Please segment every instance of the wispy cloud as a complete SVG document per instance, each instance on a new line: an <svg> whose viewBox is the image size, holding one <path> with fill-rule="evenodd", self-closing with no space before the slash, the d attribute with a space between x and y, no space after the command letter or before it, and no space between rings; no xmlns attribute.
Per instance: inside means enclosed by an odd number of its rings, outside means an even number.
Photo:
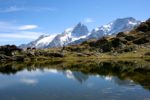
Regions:
<svg viewBox="0 0 150 100"><path fill-rule="evenodd" d="M5 21L1 22L0 20L0 40L1 38L0 44L4 44L6 41L6 43L10 43L11 44L15 42L13 41L17 41L17 40L21 42L16 43L18 44L22 43L22 41L28 41L28 42L32 40L36 39L41 35L45 33L41 32L38 32L32 29L37 29L40 27L37 25L32 24L30 25L31 24L27 25L17 25L13 23L7 22L3 22Z"/></svg>
<svg viewBox="0 0 150 100"><path fill-rule="evenodd" d="M5 33L0 33L0 38L7 39L5 40L9 39L11 41L12 40L13 42L13 39L26 39L31 40L36 39L41 35L45 33L36 32L26 31L19 31L19 32Z"/></svg>
<svg viewBox="0 0 150 100"><path fill-rule="evenodd" d="M0 9L0 13L5 13L14 12L26 10L24 8L20 8L15 6L11 6L9 7L4 9Z"/></svg>
<svg viewBox="0 0 150 100"><path fill-rule="evenodd" d="M96 22L91 18L85 18L84 21L86 23L91 23Z"/></svg>
<svg viewBox="0 0 150 100"><path fill-rule="evenodd" d="M56 8L44 7L23 7L13 6L9 6L11 7L4 8L0 8L0 13L9 13L14 12L25 11L32 12L30 11L35 12L43 12L48 11L48 12L52 11L56 11L57 9Z"/></svg>
<svg viewBox="0 0 150 100"><path fill-rule="evenodd" d="M21 30L19 31L23 30L22 31L26 30L30 30L39 28L39 26L37 25L31 24L33 25L28 24L30 25L16 25L12 23L8 22L0 21L0 32L9 32Z"/></svg>
<svg viewBox="0 0 150 100"><path fill-rule="evenodd" d="M57 11L57 9L56 8L44 7L34 7L32 8L28 8L32 11L39 12L45 11L49 11L49 12L53 11Z"/></svg>
<svg viewBox="0 0 150 100"><path fill-rule="evenodd" d="M21 79L21 82L29 85L34 85L38 83L38 80L34 79L25 78Z"/></svg>
<svg viewBox="0 0 150 100"><path fill-rule="evenodd" d="M38 26L36 25L22 25L24 26L20 26L19 29L20 30L29 30L38 28Z"/></svg>

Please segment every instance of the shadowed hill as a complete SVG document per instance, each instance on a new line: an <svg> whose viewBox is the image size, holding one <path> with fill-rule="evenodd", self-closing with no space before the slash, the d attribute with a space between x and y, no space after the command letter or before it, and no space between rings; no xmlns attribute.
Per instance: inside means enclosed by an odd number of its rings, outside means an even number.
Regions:
<svg viewBox="0 0 150 100"><path fill-rule="evenodd" d="M76 50L81 51L85 49L89 49L89 51L92 47L92 50L98 50L100 52L115 52L119 53L135 51L140 48L150 48L150 19L146 20L148 21L142 23L137 27L133 30L129 32L122 32L118 33L114 38L114 36L110 36L104 37L98 40L90 40L86 41L81 44L76 46L75 48L75 46L71 46L67 47L67 50L71 50L70 51L74 50L74 51Z"/></svg>

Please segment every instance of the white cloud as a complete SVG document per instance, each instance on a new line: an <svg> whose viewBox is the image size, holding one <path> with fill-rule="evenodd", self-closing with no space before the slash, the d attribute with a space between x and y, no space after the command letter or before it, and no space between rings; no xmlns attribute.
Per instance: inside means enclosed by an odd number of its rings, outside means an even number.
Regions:
<svg viewBox="0 0 150 100"><path fill-rule="evenodd" d="M66 72L66 76L67 78L75 80L76 79L73 74L71 70L67 70Z"/></svg>
<svg viewBox="0 0 150 100"><path fill-rule="evenodd" d="M30 39L31 40L36 39L41 35L45 33L36 32L26 31L20 31L18 32L14 33L16 32L8 33L0 33L0 38L9 39L16 39L14 38L19 39Z"/></svg>
<svg viewBox="0 0 150 100"><path fill-rule="evenodd" d="M112 76L107 76L103 78L106 80L111 81L112 80Z"/></svg>
<svg viewBox="0 0 150 100"><path fill-rule="evenodd" d="M56 11L57 9L56 8L44 7L29 7L27 8L23 7L12 6L5 8L1 9L3 8L0 9L0 13L8 13L13 12L26 11L38 12L49 11Z"/></svg>
<svg viewBox="0 0 150 100"><path fill-rule="evenodd" d="M44 72L48 72L56 74L58 74L60 72L56 69L48 69L44 70Z"/></svg>
<svg viewBox="0 0 150 100"><path fill-rule="evenodd" d="M95 21L91 18L87 18L85 19L84 20L85 23L91 23Z"/></svg>
<svg viewBox="0 0 150 100"><path fill-rule="evenodd" d="M40 27L37 25L33 25L35 24L29 25L17 25L13 23L9 22L0 21L0 40L1 38L0 42L0 46L1 44L5 45L3 44L9 44L7 43L12 44L17 44L15 43L19 44L23 44L22 43L31 41L38 38L40 35L45 34L42 32L33 31L33 29L37 29Z"/></svg>
<svg viewBox="0 0 150 100"><path fill-rule="evenodd" d="M35 79L34 79L25 78L21 79L21 82L29 85L33 85L38 83L39 82Z"/></svg>
<svg viewBox="0 0 150 100"><path fill-rule="evenodd" d="M40 27L37 25L29 25L31 24L27 25L18 25L12 24L14 23L0 21L0 32L3 32L1 31L6 32L10 32L19 30L22 31L26 30L30 30L35 29Z"/></svg>
<svg viewBox="0 0 150 100"><path fill-rule="evenodd" d="M4 9L0 9L0 12L3 13L15 12L24 10L24 8L20 8L15 6L11 6L9 7Z"/></svg>
<svg viewBox="0 0 150 100"><path fill-rule="evenodd" d="M48 11L56 11L58 9L54 8L44 7L32 7L34 8L30 8L32 12L33 11L37 12Z"/></svg>
<svg viewBox="0 0 150 100"><path fill-rule="evenodd" d="M0 38L19 38L30 39L34 39L38 37L38 36L44 34L41 32L36 32L30 30L35 29L39 28L39 26L37 25L18 25L8 22L0 22Z"/></svg>
<svg viewBox="0 0 150 100"><path fill-rule="evenodd" d="M38 26L36 25L22 25L24 26L20 26L19 29L20 30L29 30L38 28Z"/></svg>

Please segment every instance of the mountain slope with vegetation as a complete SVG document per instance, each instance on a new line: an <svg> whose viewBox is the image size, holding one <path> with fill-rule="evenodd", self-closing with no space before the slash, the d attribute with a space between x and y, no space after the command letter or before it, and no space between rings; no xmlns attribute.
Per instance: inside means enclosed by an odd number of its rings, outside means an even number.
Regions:
<svg viewBox="0 0 150 100"><path fill-rule="evenodd" d="M86 41L79 45L75 46L70 46L66 47L66 50L76 52L90 51L89 52L95 51L99 53L113 53L114 55L119 54L131 52L133 53L137 53L138 51L142 53L146 52L145 55L150 55L150 52L147 51L150 51L150 19L149 19L145 22L141 23L138 27L133 30L129 32L121 32L119 33L115 36L110 36L102 37L102 38L97 40L95 39L90 40ZM143 55L144 54L140 55L143 56ZM140 51L141 50L143 51Z"/></svg>
<svg viewBox="0 0 150 100"><path fill-rule="evenodd" d="M131 17L126 17L128 18L119 18L109 23L96 28L91 31L89 31L87 26L81 23L79 23L75 26L70 28L68 28L61 33L56 35L46 35L48 36L43 35L39 37L39 38L34 41L31 42L27 44L21 45L19 46L22 48L34 47L43 49L46 48L61 47L70 45L75 44L79 44L83 42L84 41L91 39L98 39L104 36L115 35L120 32L132 31L131 30L135 27L137 26L142 22L137 20L136 19Z"/></svg>
<svg viewBox="0 0 150 100"><path fill-rule="evenodd" d="M115 36L106 36L101 38L97 40L96 39L92 39L85 41L80 44L76 45L67 46L56 48L39 49L33 48L21 49L15 46L11 46L9 45L0 47L0 60L6 60L4 61L11 60L23 61L27 60L31 61L32 60L46 60L55 59L56 57L57 61L59 58L64 60L71 59L78 59L79 57L82 58L82 57L87 59L90 58L94 59L114 58L148 58L149 60L150 56L150 19L146 20L148 21L142 23L137 27L131 31L129 32L121 32L119 33Z"/></svg>

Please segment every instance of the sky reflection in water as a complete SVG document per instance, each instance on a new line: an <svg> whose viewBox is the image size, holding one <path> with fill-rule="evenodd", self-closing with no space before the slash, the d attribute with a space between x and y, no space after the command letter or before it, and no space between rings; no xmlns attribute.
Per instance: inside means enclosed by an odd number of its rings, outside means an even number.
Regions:
<svg viewBox="0 0 150 100"><path fill-rule="evenodd" d="M117 77L119 76L105 75L86 73L84 73L80 71L73 71L69 69L63 70L52 68L47 68L41 69L43 70L36 68L38 69L32 70L30 71L26 69L19 71L15 74L0 74L0 96L1 100L61 100L97 100L99 99L108 100L112 99L117 100L123 99L121 100L136 100L146 100L150 99L150 93L149 89L145 89L139 84L138 84L129 78L130 79L121 79Z"/></svg>

